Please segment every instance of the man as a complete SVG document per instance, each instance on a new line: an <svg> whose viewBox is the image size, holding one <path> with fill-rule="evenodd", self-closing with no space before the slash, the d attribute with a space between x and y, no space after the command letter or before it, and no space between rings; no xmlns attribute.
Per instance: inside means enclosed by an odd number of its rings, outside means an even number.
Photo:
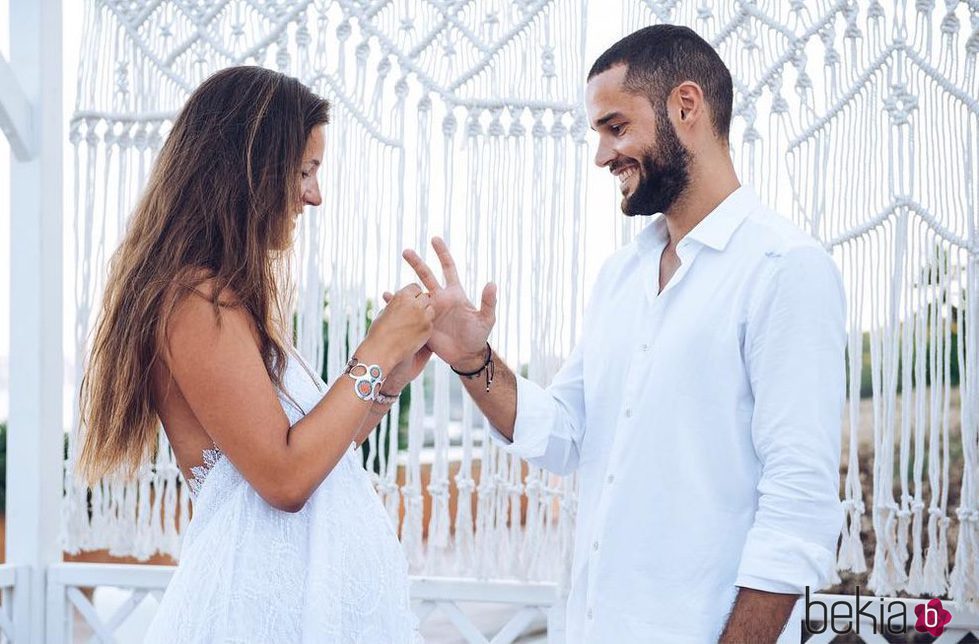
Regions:
<svg viewBox="0 0 979 644"><path fill-rule="evenodd" d="M806 586L815 591L829 580L842 517L838 488L840 422L844 395L844 296L838 270L820 244L762 205L751 190L740 186L729 153L728 135L732 109L732 79L716 52L689 28L661 24L640 30L617 42L596 61L588 76L586 99L589 121L600 137L595 162L619 177L625 215L657 215L634 242L608 259L596 281L579 344L546 390L514 374L486 343L495 321L496 287L487 285L477 310L462 291L451 255L441 239L432 240L447 279L444 287L413 250L404 254L432 295L437 317L429 347L461 375L469 393L511 451L559 475L579 471L579 503L566 633L571 642L769 642L777 640ZM794 617L785 637L799 641L799 619Z"/></svg>

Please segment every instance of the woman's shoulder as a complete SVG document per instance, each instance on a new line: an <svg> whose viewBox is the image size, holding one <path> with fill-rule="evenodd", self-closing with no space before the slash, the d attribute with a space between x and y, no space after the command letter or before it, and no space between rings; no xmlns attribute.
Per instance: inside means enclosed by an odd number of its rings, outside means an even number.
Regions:
<svg viewBox="0 0 979 644"><path fill-rule="evenodd" d="M187 296L194 295L220 307L235 307L241 304L238 295L232 287L226 284L222 286L218 278L211 269L200 267L188 267L179 272L173 286L176 290L176 299L180 300Z"/></svg>
<svg viewBox="0 0 979 644"><path fill-rule="evenodd" d="M260 346L260 338L255 320L241 301L234 289L226 285L222 286L221 281L209 269L187 268L175 277L170 296L165 298L165 310L159 339L167 349L171 349L175 340L179 342L207 338L215 340L220 333L248 334L254 342L256 349Z"/></svg>

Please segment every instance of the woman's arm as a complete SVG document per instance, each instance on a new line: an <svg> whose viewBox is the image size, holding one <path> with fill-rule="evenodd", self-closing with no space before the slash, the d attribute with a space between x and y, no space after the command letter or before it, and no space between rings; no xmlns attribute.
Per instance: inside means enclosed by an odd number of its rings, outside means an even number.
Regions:
<svg viewBox="0 0 979 644"><path fill-rule="evenodd" d="M338 378L322 399L305 417L290 427L260 355L249 314L240 307L222 308L219 320L210 301L196 297L184 297L178 305L168 323L166 358L170 371L196 417L215 444L269 504L284 511L298 511L349 448L371 413L372 403L358 398L351 378ZM360 362L379 365L385 374L424 345L430 332L432 312L418 285L404 288L376 321L355 355Z"/></svg>

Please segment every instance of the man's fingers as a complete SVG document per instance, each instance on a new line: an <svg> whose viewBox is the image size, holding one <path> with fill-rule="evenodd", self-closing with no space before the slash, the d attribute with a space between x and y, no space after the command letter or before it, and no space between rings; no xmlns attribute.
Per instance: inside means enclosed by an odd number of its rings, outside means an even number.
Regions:
<svg viewBox="0 0 979 644"><path fill-rule="evenodd" d="M481 298L481 302L480 315L490 322L495 322L495 311L497 300L497 286L491 282L484 287Z"/></svg>
<svg viewBox="0 0 979 644"><path fill-rule="evenodd" d="M419 255L414 251L410 249L406 249L402 255L417 275L423 284L431 291L437 291L440 287L436 276Z"/></svg>
<svg viewBox="0 0 979 644"><path fill-rule="evenodd" d="M438 257L441 264L447 285L458 284L459 278L454 261L445 242L438 236L432 238L432 245Z"/></svg>

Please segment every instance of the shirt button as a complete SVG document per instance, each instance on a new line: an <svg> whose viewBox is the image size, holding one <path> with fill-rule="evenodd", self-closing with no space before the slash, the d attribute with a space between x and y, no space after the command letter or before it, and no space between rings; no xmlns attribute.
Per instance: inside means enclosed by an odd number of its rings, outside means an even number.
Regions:
<svg viewBox="0 0 979 644"><path fill-rule="evenodd" d="M614 482L614 475L609 474L607 478L607 483L610 484Z"/></svg>
<svg viewBox="0 0 979 644"><path fill-rule="evenodd" d="M625 411L625 414L626 418L631 418L632 414L632 412L631 408L627 408Z"/></svg>
<svg viewBox="0 0 979 644"><path fill-rule="evenodd" d="M597 541L593 543L593 550L596 551L599 549L599 541L598 543Z"/></svg>
<svg viewBox="0 0 979 644"><path fill-rule="evenodd" d="M648 344L644 343L640 346L641 351L643 352L647 352L649 348Z"/></svg>
<svg viewBox="0 0 979 644"><path fill-rule="evenodd" d="M592 609L588 609L587 614L587 618L588 620L592 620L593 618L593 613Z"/></svg>

